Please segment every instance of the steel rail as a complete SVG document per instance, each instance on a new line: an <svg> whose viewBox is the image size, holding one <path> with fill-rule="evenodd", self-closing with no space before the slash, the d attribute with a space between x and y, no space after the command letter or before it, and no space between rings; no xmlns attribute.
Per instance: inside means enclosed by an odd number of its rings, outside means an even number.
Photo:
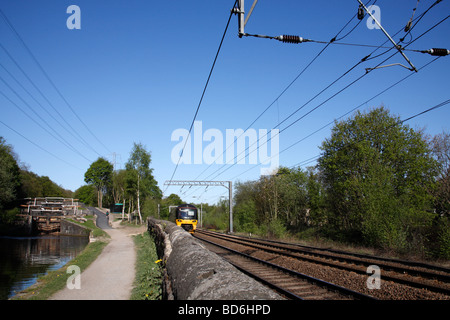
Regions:
<svg viewBox="0 0 450 320"><path fill-rule="evenodd" d="M216 243L212 241L204 239L200 237L196 234L194 234L194 237L201 241L204 241L218 247L251 260L291 275L292 276L302 279L326 289L338 292L344 295L352 297L359 300L378 300L371 296L342 287L329 282L300 273L272 263L270 262L259 259L238 251ZM241 267L237 267L242 271L253 277L258 277L250 271L246 270ZM275 285L266 280L262 280L270 286L279 288L279 287ZM284 289L280 288L282 291L287 291L287 295L296 295ZM232 264L236 266L233 262Z"/></svg>
<svg viewBox="0 0 450 320"><path fill-rule="evenodd" d="M260 243L251 239L217 233L202 230L200 231L211 236L220 238L227 241L233 242L238 244L245 245L261 250L276 254L287 256L295 259L299 259L313 263L321 264L330 267L338 268L342 270L352 271L361 274L366 274L366 271L351 266L347 266L325 261L322 261L306 257L302 257L290 252L282 251L261 247L262 246L281 248L278 246ZM434 292L450 295L450 290L442 287L418 282L384 274L382 279L421 289L427 289ZM368 262L342 257L338 257L324 254L323 258L327 258L340 261L344 261L355 260L351 263L356 263L360 265ZM397 272L402 273L416 270L399 268ZM436 278L440 277L448 281L448 276L433 274ZM283 247L280 249L296 252L294 248L289 248ZM302 251L300 250L299 254L311 254L313 253ZM321 257L319 253L315 253L319 257ZM386 269L391 266L386 265ZM242 242L248 242L247 244ZM382 266L379 263L378 266Z"/></svg>

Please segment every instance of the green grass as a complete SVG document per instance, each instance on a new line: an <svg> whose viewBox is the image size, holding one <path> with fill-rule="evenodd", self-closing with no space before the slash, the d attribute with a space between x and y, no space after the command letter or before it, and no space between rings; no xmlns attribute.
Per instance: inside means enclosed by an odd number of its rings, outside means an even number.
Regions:
<svg viewBox="0 0 450 320"><path fill-rule="evenodd" d="M94 222L95 216L91 215L88 215L84 217L88 220L87 221L83 223L75 220L69 219L68 220L72 222L80 225L89 229L91 229L93 238L100 238L104 237L109 238L111 237L104 231L96 226Z"/></svg>
<svg viewBox="0 0 450 320"><path fill-rule="evenodd" d="M137 250L136 269L136 276L132 293L131 300L161 300L162 296L162 273L161 262L157 256L155 243L148 232L145 232L134 237L135 245Z"/></svg>

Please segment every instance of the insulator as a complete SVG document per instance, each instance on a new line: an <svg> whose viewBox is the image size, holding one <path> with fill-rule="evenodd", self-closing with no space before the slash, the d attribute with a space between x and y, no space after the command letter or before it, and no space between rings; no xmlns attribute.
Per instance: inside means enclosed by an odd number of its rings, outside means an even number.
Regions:
<svg viewBox="0 0 450 320"><path fill-rule="evenodd" d="M429 50L428 49L428 53L433 56L445 56L450 54L450 51L446 49L440 48L434 48Z"/></svg>
<svg viewBox="0 0 450 320"><path fill-rule="evenodd" d="M410 30L412 22L412 20L409 20L406 25L404 29L405 32L408 32Z"/></svg>
<svg viewBox="0 0 450 320"><path fill-rule="evenodd" d="M299 43L303 42L304 39L302 37L290 35L283 35L280 37L282 42L287 43Z"/></svg>
<svg viewBox="0 0 450 320"><path fill-rule="evenodd" d="M361 20L364 18L365 14L364 10L361 4L358 9L357 16L358 19Z"/></svg>

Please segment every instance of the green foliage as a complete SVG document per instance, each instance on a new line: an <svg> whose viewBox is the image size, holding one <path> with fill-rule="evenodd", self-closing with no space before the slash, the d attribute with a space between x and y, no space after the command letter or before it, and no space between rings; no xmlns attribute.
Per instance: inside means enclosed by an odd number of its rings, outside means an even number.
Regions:
<svg viewBox="0 0 450 320"><path fill-rule="evenodd" d="M133 148L130 154L130 158L126 164L126 169L129 171L135 172L134 176L137 180L138 193L143 196L149 195L153 198L161 198L162 193L158 186L156 181L153 176L153 170L154 169L150 168L151 158L150 152L146 150L144 146L140 143L138 144L134 143Z"/></svg>
<svg viewBox="0 0 450 320"><path fill-rule="evenodd" d="M113 169L113 165L105 159L100 156L96 161L92 163L88 169L85 174L85 182L94 185L98 192L98 207L102 207L102 202L103 194L107 192L107 187L111 184Z"/></svg>
<svg viewBox="0 0 450 320"><path fill-rule="evenodd" d="M438 162L438 178L435 186L432 190L432 194L435 196L435 208L437 213L442 216L450 217L450 133L443 132L433 137L430 143L432 154Z"/></svg>
<svg viewBox="0 0 450 320"><path fill-rule="evenodd" d="M126 169L128 173L126 179L127 189L126 191L129 196L134 196L137 202L137 210L141 224L144 218L141 213L141 201L146 198L148 199L147 208L145 211L145 215L153 215L152 212L155 212L155 203L151 199L161 199L162 193L158 186L156 181L152 175L153 169L150 168L151 158L150 152L140 143L134 143L128 162L126 164Z"/></svg>
<svg viewBox="0 0 450 320"><path fill-rule="evenodd" d="M340 241L368 245L401 253L408 252L449 259L450 251L449 211L450 205L450 134L443 133L435 136L429 144L422 131L413 129L401 122L399 118L391 115L387 109L380 107L365 113L357 112L351 118L335 123L330 137L322 143L322 154L316 167L305 170L298 168L280 168L275 175L262 177L258 180L235 184L234 217L236 231L256 233L266 236L282 236L288 232L310 237L322 236Z"/></svg>
<svg viewBox="0 0 450 320"><path fill-rule="evenodd" d="M79 188L75 191L74 196L75 198L80 200L80 202L81 202L88 206L95 206L96 204L97 199L97 195L95 187L92 185L84 185Z"/></svg>
<svg viewBox="0 0 450 320"><path fill-rule="evenodd" d="M64 197L68 198L72 197L72 191L66 190L52 181L46 176L39 176L36 174L25 169L21 169L20 172L21 183L20 194L19 198L24 198L28 197L32 198L39 197Z"/></svg>
<svg viewBox="0 0 450 320"><path fill-rule="evenodd" d="M6 144L6 141L0 136L0 212L4 208L11 208L12 205L17 196L21 184L20 177L20 170L18 166L14 155L11 146Z"/></svg>
<svg viewBox="0 0 450 320"><path fill-rule="evenodd" d="M353 118L335 123L331 137L323 142L322 147L323 154L319 160L319 166L323 175L328 201L330 207L328 220L332 227L349 236L353 242L360 237L369 245L398 249L405 248L411 237L422 227L430 226L434 215L429 212L432 202L429 191L433 183L436 172L436 161L431 157L429 148L421 132L415 131L400 122L399 118L391 116L387 110L382 107L373 110L366 114L357 112Z"/></svg>
<svg viewBox="0 0 450 320"><path fill-rule="evenodd" d="M223 200L219 201L217 205L212 205L203 204L203 227L219 230L229 230L229 213L228 200ZM200 205L196 205L197 208L200 208Z"/></svg>
<svg viewBox="0 0 450 320"><path fill-rule="evenodd" d="M438 250L436 256L440 258L450 260L450 221L447 217L447 219L444 219L439 227L438 232L438 240L437 242L438 246Z"/></svg>
<svg viewBox="0 0 450 320"><path fill-rule="evenodd" d="M268 221L267 223L260 225L256 233L264 236L270 238L283 238L287 233L286 224L282 222L282 221L278 219L273 219L275 220Z"/></svg>
<svg viewBox="0 0 450 320"><path fill-rule="evenodd" d="M318 180L318 174L310 167L306 172L299 168L290 169L281 167L275 175L261 177L259 180L236 184L234 197L235 203L234 207L236 226L238 231L257 233L267 233L276 234L283 230L299 231L306 226L316 224L321 222L324 209L324 200L322 188Z"/></svg>
<svg viewBox="0 0 450 320"><path fill-rule="evenodd" d="M161 300L162 296L162 275L161 262L158 258L155 243L147 231L134 237L135 243L137 250L136 273L133 292L132 293L131 300Z"/></svg>
<svg viewBox="0 0 450 320"><path fill-rule="evenodd" d="M170 215L169 207L172 206L176 206L180 205L184 203L183 201L178 195L174 194L170 194L169 196L165 198L160 201L160 218L166 220L168 220Z"/></svg>

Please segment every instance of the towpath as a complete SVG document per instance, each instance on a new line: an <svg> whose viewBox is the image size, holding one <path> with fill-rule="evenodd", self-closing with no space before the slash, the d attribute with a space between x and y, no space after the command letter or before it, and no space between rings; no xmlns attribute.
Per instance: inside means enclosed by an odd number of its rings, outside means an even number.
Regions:
<svg viewBox="0 0 450 320"><path fill-rule="evenodd" d="M85 270L81 270L81 289L73 289L65 288L52 296L50 300L127 300L130 298L135 276L135 264L136 256L134 242L131 235L139 233L144 231L144 227L140 229L121 227L118 222L113 222L111 227L101 222L105 217L103 212L94 209L99 216L98 225L111 236L111 240L94 262Z"/></svg>

